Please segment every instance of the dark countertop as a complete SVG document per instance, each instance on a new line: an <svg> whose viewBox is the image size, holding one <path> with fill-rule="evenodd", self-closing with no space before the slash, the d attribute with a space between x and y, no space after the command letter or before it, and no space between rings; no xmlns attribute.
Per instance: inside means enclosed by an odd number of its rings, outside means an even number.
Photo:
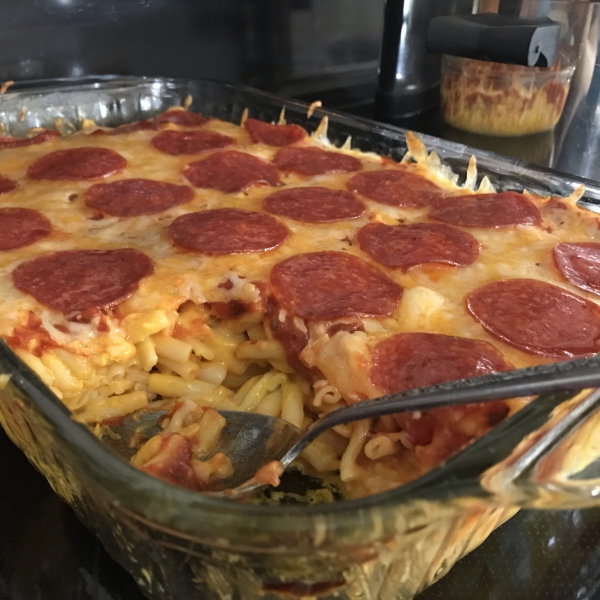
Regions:
<svg viewBox="0 0 600 600"><path fill-rule="evenodd" d="M325 106L372 118L383 4L383 0L221 0L213 4L184 0L123 0L114 3L97 0L8 0L0 4L0 80L81 75L96 73L138 74L221 79L311 101L320 98ZM112 561L102 547L0 430L0 515L0 600L143 600L131 577ZM421 596L421 600L479 600L500 598L514 600L600 600L600 508L581 511L547 512L524 511L495 531L483 545L457 564L448 575ZM444 125L437 111L398 124L420 131L600 180L600 68L596 68L584 94L570 98L563 118L554 132L519 138L500 139L469 135Z"/></svg>

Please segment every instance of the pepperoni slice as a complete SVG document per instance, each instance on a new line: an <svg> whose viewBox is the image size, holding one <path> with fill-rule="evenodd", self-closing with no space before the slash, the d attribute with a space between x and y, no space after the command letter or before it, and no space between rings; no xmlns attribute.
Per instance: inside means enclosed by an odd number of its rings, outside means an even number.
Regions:
<svg viewBox="0 0 600 600"><path fill-rule="evenodd" d="M39 144L51 139L59 136L59 133L55 131L44 130L31 138L18 138L7 136L0 136L0 149L7 149L24 147Z"/></svg>
<svg viewBox="0 0 600 600"><path fill-rule="evenodd" d="M278 125L266 123L261 121L249 118L244 122L244 126L250 137L254 143L262 143L273 146L284 147L303 140L307 135L305 130L299 126L294 124Z"/></svg>
<svg viewBox="0 0 600 600"><path fill-rule="evenodd" d="M28 246L47 236L51 233L52 229L50 222L43 214L35 210L20 208L11 208L0 208L0 251L6 251Z"/></svg>
<svg viewBox="0 0 600 600"><path fill-rule="evenodd" d="M515 192L501 192L490 194L476 194L446 198L435 203L429 214L430 218L451 224L466 227L491 228L501 228L519 225L539 225L541 221L539 210L531 201L522 194Z"/></svg>
<svg viewBox="0 0 600 600"><path fill-rule="evenodd" d="M172 240L176 245L193 252L197 252L209 255L226 255L257 252L271 250L282 244L288 236L288 231L285 226L271 216L256 212L229 208L224 208L192 213L178 217L169 227L169 233Z"/></svg>
<svg viewBox="0 0 600 600"><path fill-rule="evenodd" d="M0 194L7 193L17 188L18 187L18 183L4 176L0 175Z"/></svg>
<svg viewBox="0 0 600 600"><path fill-rule="evenodd" d="M491 334L516 347L529 353L550 357L567 358L586 355L600 351L600 307L593 303L554 285L533 279L511 279L490 283L476 290L467 297L467 307L472 316L484 326Z"/></svg>
<svg viewBox="0 0 600 600"><path fill-rule="evenodd" d="M206 123L208 119L201 114L188 111L181 108L179 109L174 109L166 111L157 116L153 119L153 123L157 125L162 125L167 123L171 123L182 126L193 127L198 127Z"/></svg>
<svg viewBox="0 0 600 600"><path fill-rule="evenodd" d="M403 292L401 287L378 270L356 256L340 252L327 251L302 254L291 257L275 265L270 274L270 284L273 294L285 310L301 318L329 320L347 316L383 316L391 314L396 308Z"/></svg>
<svg viewBox="0 0 600 600"><path fill-rule="evenodd" d="M369 223L359 231L357 237L360 247L376 261L386 266L406 270L412 267L426 263L443 263L456 267L464 267L475 261L479 253L479 243L473 236L463 231L441 224L418 223L392 226L379 223Z"/></svg>
<svg viewBox="0 0 600 600"><path fill-rule="evenodd" d="M428 333L401 333L393 336L377 344L372 353L371 380L388 394L507 370L513 368L491 344L478 340ZM423 470L430 469L458 451L472 440L483 435L508 415L508 406L504 400L456 407L440 408L420 413L396 414L395 418L407 441L417 448L417 456Z"/></svg>
<svg viewBox="0 0 600 600"><path fill-rule="evenodd" d="M88 207L100 210L111 215L125 217L146 215L159 213L175 206L187 203L193 199L194 193L192 189L186 186L144 179L127 179L104 184L94 184L85 192L85 202Z"/></svg>
<svg viewBox="0 0 600 600"><path fill-rule="evenodd" d="M399 170L386 170L370 171L358 174L351 178L346 184L347 188L379 203L398 207L417 208L427 206L443 195L443 191L430 181L414 173L397 169Z"/></svg>
<svg viewBox="0 0 600 600"><path fill-rule="evenodd" d="M244 190L254 184L276 185L279 181L277 170L270 164L252 155L236 151L223 151L211 155L205 159L188 164L184 170L183 174L195 187L215 189L225 193L231 193Z"/></svg>
<svg viewBox="0 0 600 600"><path fill-rule="evenodd" d="M290 171L307 176L312 176L330 173L347 173L357 171L362 168L362 163L357 158L338 152L327 151L317 148L307 147L309 148L283 148L277 152L273 161L276 167L283 171Z"/></svg>
<svg viewBox="0 0 600 600"><path fill-rule="evenodd" d="M168 130L160 133L153 138L151 142L155 148L164 153L172 155L189 154L195 154L224 148L232 145L236 142L232 137L211 131L198 130L188 131L176 131Z"/></svg>
<svg viewBox="0 0 600 600"><path fill-rule="evenodd" d="M30 165L27 170L27 178L35 180L84 180L107 177L123 170L127 164L126 159L112 150L94 147L82 147L52 152L40 158Z"/></svg>
<svg viewBox="0 0 600 600"><path fill-rule="evenodd" d="M553 252L555 262L558 268L567 280L574 285L587 291L600 295L600 243L588 242L581 243L562 243L555 246Z"/></svg>
<svg viewBox="0 0 600 600"><path fill-rule="evenodd" d="M326 223L357 218L363 214L365 210L364 205L348 192L319 187L300 187L279 191L267 197L263 202L264 209L273 214L308 223Z"/></svg>
<svg viewBox="0 0 600 600"><path fill-rule="evenodd" d="M372 353L372 365L370 371L371 380L386 393L392 393L434 385L450 381L474 377L500 371L510 370L512 367L490 343L479 340L429 333L400 333L384 340L376 345Z"/></svg>
<svg viewBox="0 0 600 600"><path fill-rule="evenodd" d="M53 309L67 314L92 308L110 308L121 302L135 292L141 279L152 274L154 269L152 261L143 252L130 248L114 250L68 250L40 256L19 265L12 273L14 285L20 290L30 294L41 303Z"/></svg>

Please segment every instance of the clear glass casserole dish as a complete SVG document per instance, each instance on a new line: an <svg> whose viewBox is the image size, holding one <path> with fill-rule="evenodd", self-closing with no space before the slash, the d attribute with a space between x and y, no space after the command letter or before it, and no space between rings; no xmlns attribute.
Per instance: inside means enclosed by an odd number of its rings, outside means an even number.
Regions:
<svg viewBox="0 0 600 600"><path fill-rule="evenodd" d="M172 486L142 473L112 454L84 427L71 420L68 411L3 343L0 347L0 420L4 429L90 529L96 533L113 557L127 568L147 597L159 599L192 598L279 598L290 594L320 598L410 598L445 573L456 560L483 541L490 531L521 506L552 507L588 506L598 503L600 461L597 443L600 393L554 394L532 403L445 464L404 487L364 499L317 506L261 506L211 498ZM149 117L192 96L192 110L237 123L246 107L252 117L275 121L284 105L287 120L314 131L324 115L329 119L328 137L333 144L342 145L350 135L354 147L399 159L406 152L404 130L318 110L309 119L306 105L215 82L110 77L72 81L32 82L20 84L0 99L0 120L10 135L21 135L33 127L52 126L57 117L65 130L89 118L106 127ZM600 188L596 184L483 152L477 152L480 170L500 189L527 189L538 193L568 195L583 182L588 187L583 203L592 210L600 205ZM465 173L472 149L424 136L424 142L458 173Z"/></svg>

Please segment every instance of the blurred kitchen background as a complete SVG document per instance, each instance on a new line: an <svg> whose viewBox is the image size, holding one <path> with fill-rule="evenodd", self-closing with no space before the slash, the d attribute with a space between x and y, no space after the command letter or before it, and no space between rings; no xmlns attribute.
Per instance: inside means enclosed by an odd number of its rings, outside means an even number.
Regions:
<svg viewBox="0 0 600 600"><path fill-rule="evenodd" d="M3 0L0 4L0 79L32 79L54 77L71 77L102 73L193 78L211 78L250 86L291 96L329 99L332 94L344 107L372 100L375 91L383 22L384 0L116 0Z"/></svg>
<svg viewBox="0 0 600 600"><path fill-rule="evenodd" d="M502 153L600 180L600 113L597 109L600 92L600 65L597 53L600 3L577 0L394 0L377 0L1 0L0 5L0 80L75 77L90 74L116 74L219 79L309 101L320 99L326 107L399 124L470 145ZM554 131L504 139L465 132L445 124L436 105L407 120L389 98L409 90L423 91L422 110L438 97L440 55L426 55L425 38L428 22L434 15L489 11L516 16L549 16L562 23L562 39L569 39L575 71L562 117ZM379 88L379 106L375 105L380 57L383 67ZM387 18L383 57L384 12Z"/></svg>

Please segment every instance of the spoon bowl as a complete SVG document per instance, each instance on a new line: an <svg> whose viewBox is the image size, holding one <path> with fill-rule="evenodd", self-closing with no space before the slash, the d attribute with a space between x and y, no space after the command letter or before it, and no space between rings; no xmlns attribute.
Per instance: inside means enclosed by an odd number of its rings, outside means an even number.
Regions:
<svg viewBox="0 0 600 600"><path fill-rule="evenodd" d="M272 461L281 459L286 453L301 437L303 432L293 425L281 419L253 413L238 411L220 410L219 413L226 419L226 423L211 454L222 453L228 457L234 470L233 474L225 479L216 480L211 488L210 492L218 492L236 488L253 478L260 468ZM159 422L168 412L160 411L140 411L127 416L119 425L110 428L110 434L103 437L103 442L119 455L129 460L138 450L129 442L141 433L146 440L163 432Z"/></svg>
<svg viewBox="0 0 600 600"><path fill-rule="evenodd" d="M223 410L218 412L226 419L226 424L221 433L215 448L215 453L220 452L226 455L230 459L234 472L229 478L215 481L210 492L216 492L235 489L250 481L262 467L273 461L279 461L297 442L304 432L288 422L278 418L257 414L238 411L229 411Z"/></svg>

